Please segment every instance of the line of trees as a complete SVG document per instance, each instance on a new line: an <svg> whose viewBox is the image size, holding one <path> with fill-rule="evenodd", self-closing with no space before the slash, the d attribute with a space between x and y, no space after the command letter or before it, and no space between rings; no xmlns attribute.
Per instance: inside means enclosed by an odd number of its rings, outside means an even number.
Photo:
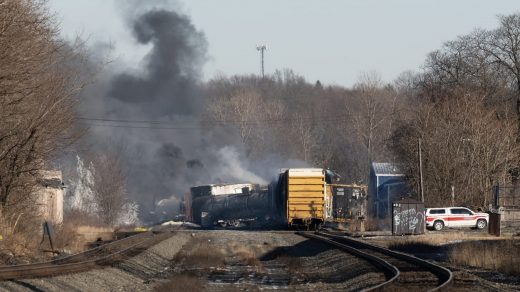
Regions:
<svg viewBox="0 0 520 292"><path fill-rule="evenodd" d="M487 207L490 202L492 186L496 184L515 184L518 176L520 131L520 13L511 15L498 17L499 27L491 30L478 29L455 40L446 42L440 49L431 53L425 61L425 71L412 77L406 92L413 92L405 101L404 112L399 116L396 129L392 138L392 147L398 158L405 165L412 182L417 185L418 177L416 140L422 138L423 148L426 202L431 205L445 205L449 200L452 186L455 187L455 204L461 204Z"/></svg>
<svg viewBox="0 0 520 292"><path fill-rule="evenodd" d="M212 127L233 124L251 159L257 159L274 155L302 160L311 165L331 168L341 173L349 181L367 181L370 161L393 159L392 153L387 145L393 128L394 115L398 109L398 94L392 86L384 85L377 73L373 72L362 75L356 85L351 89L338 86L323 87L319 81L314 84L309 83L289 69L262 78L254 75L215 78L206 84L206 92L209 99L207 105L207 119Z"/></svg>
<svg viewBox="0 0 520 292"><path fill-rule="evenodd" d="M84 70L88 66L82 43L72 44L61 39L58 26L54 18L47 9L46 1L16 0L0 0L0 225L9 221L5 218L19 218L21 221L35 219L37 216L26 216L38 210L36 194L35 190L41 182L42 170L59 168L56 162L85 133L76 125L77 96L90 79L92 75ZM123 163L120 156L100 147L88 162L97 169L93 176L93 194L101 221L108 225L114 225L119 222L128 208L133 208L129 213L136 213L136 206L128 203L126 188L126 180Z"/></svg>
<svg viewBox="0 0 520 292"><path fill-rule="evenodd" d="M333 86L323 87L319 81L313 84L289 70L281 71L265 77L249 76L217 77L206 84L207 94L210 98L207 114L214 128L222 122L241 121L236 127L250 157L256 158L274 154L303 160L314 166L329 167L339 171L347 182L367 181L370 163L374 161L401 163L413 188L418 190L418 152L417 143L420 138L423 146L425 199L428 206L441 206L451 202L451 189L455 186L456 204L487 207L490 202L490 189L495 184L512 184L518 176L520 131L520 14L499 16L498 28L490 30L479 29L444 44L441 48L430 53L421 72L405 72L391 84L384 84L376 73L363 74L352 88Z"/></svg>
<svg viewBox="0 0 520 292"><path fill-rule="evenodd" d="M55 155L56 151L71 143L75 138L71 130L74 123L74 97L81 88L82 83L75 69L68 66L68 60L76 57L73 48L59 40L57 27L41 2L5 0L0 0L0 208L0 212L4 213L16 208L30 204L32 191L38 179L38 171L45 168L45 164Z"/></svg>
<svg viewBox="0 0 520 292"><path fill-rule="evenodd" d="M491 185L514 183L518 176L520 160L520 14L498 17L498 28L490 30L476 30L447 43L427 56L423 72L406 72L391 84L384 83L376 73L363 74L352 88L337 86L323 86L319 81L311 83L290 70L279 71L264 77L254 76L217 77L204 84L207 126L216 131L222 125L235 124L235 134L253 160L274 155L302 160L313 166L328 167L338 171L347 182L367 182L371 162L376 161L401 163L415 189L418 181L417 158L417 141L421 138L423 146L425 199L428 206L445 205L451 193L451 187L456 186L456 204L487 206ZM46 168L58 152L75 141L75 97L85 83L79 49L60 40L56 23L45 8L45 2L24 0L0 0L0 213L5 214L30 204L32 189L37 183L39 170ZM103 152L91 159L96 165L98 206L107 214L111 208L121 209L126 197L125 179L121 161ZM105 217L103 221L112 225L116 218Z"/></svg>

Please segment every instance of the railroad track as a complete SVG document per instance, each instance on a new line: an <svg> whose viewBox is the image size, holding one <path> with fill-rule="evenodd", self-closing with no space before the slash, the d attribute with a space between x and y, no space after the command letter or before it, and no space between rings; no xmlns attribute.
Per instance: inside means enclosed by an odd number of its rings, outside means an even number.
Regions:
<svg viewBox="0 0 520 292"><path fill-rule="evenodd" d="M386 281L370 288L365 291L379 290L390 291L394 290L399 291L407 289L414 291L446 291L453 281L453 275L451 271L443 267L404 253L393 251L389 249L374 245L347 237L335 235L323 232L298 232L297 234L313 239L331 244L366 260L370 262L382 271L385 275Z"/></svg>
<svg viewBox="0 0 520 292"><path fill-rule="evenodd" d="M141 252L151 246L171 236L172 232L149 232L134 235L123 239L117 240L83 252L47 262L21 265L8 266L0 267L0 280L10 280L44 277L81 272L106 266L113 265Z"/></svg>

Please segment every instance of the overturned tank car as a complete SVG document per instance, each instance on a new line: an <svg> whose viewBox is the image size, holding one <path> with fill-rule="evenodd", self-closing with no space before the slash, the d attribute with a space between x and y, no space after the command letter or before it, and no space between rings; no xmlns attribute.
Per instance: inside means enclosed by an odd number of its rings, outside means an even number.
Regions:
<svg viewBox="0 0 520 292"><path fill-rule="evenodd" d="M235 194L229 194L209 197L201 207L201 227L210 227L217 224L223 227L239 227L245 225L253 225L257 226L261 224L269 224L274 217L270 202L270 192L266 189L253 189L255 190L244 189L243 193Z"/></svg>
<svg viewBox="0 0 520 292"><path fill-rule="evenodd" d="M225 185L210 185L194 187L191 188L191 207L192 221L200 225L205 228L209 228L218 225L225 227L237 227L254 224L256 225L271 222L275 216L273 198L273 194L268 187L261 187L255 184L227 184Z"/></svg>

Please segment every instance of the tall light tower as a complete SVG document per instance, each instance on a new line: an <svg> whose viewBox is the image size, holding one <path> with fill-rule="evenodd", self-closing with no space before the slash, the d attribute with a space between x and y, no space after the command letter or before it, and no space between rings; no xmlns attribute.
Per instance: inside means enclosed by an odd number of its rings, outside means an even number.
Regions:
<svg viewBox="0 0 520 292"><path fill-rule="evenodd" d="M264 52L267 48L265 44L263 45L257 45L256 49L259 51L260 51L261 59L261 70L262 78L264 78Z"/></svg>

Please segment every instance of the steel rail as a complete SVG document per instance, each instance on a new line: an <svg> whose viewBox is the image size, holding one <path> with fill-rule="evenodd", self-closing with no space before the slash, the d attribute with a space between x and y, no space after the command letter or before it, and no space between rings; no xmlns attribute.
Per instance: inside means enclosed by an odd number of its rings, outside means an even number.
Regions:
<svg viewBox="0 0 520 292"><path fill-rule="evenodd" d="M317 235L320 235L325 237L330 238L353 245L361 246L364 248L378 252L385 255L410 263L420 266L429 270L439 278L441 284L427 291L446 291L453 283L453 273L448 269L439 265L435 264L411 255L395 251L379 246L358 240L344 236L340 236L327 233L323 232L316 232Z"/></svg>
<svg viewBox="0 0 520 292"><path fill-rule="evenodd" d="M29 264L10 266L0 267L0 280L9 280L27 278L45 277L86 271L103 266L109 265L117 262L117 257L122 257L127 254L131 254L131 252L142 246L144 247L162 237L150 233L151 236L140 236L136 238L139 234L112 242L105 245L88 250L82 253L76 254L65 258L42 263ZM100 251L108 245L114 246L128 243L130 237L134 240L139 240L122 249L105 254L94 259L93 251ZM79 261L72 261L86 256L87 260Z"/></svg>
<svg viewBox="0 0 520 292"><path fill-rule="evenodd" d="M400 271L397 267L385 260L373 255L369 254L347 245L332 240L324 236L306 232L296 232L296 234L312 239L318 240L335 246L357 256L366 260L381 270L383 270L387 280L377 285L363 290L366 291L377 291L382 290L397 280L400 275Z"/></svg>
<svg viewBox="0 0 520 292"><path fill-rule="evenodd" d="M82 252L46 262L26 264L10 266L0 266L0 280L3 273L11 270L15 267L21 269L26 268L34 268L42 266L43 267L47 267L51 265L58 265L63 264L70 263L82 258L88 258L96 255L96 253L102 252L106 249L116 247L123 244L127 244L127 242L135 240L139 237L149 236L151 233L147 234L143 233L134 235L102 245Z"/></svg>

